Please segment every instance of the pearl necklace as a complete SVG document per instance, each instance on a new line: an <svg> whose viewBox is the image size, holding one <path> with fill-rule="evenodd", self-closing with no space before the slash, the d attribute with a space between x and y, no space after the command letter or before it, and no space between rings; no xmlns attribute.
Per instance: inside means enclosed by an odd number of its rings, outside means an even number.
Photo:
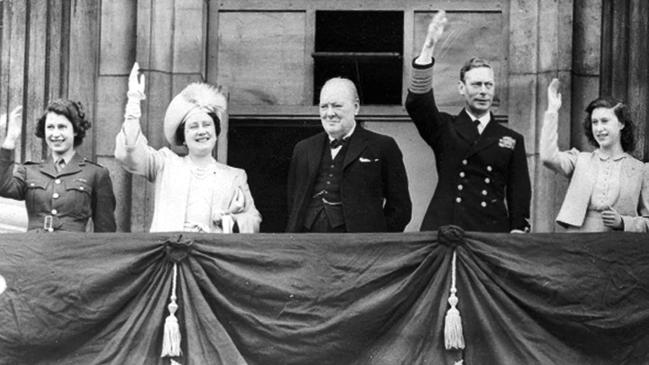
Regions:
<svg viewBox="0 0 649 365"><path fill-rule="evenodd" d="M193 166L190 170L192 176L198 179L203 179L209 176L209 170L211 170L207 167L201 167Z"/></svg>
<svg viewBox="0 0 649 365"><path fill-rule="evenodd" d="M190 162L190 171L191 175L197 179L201 180L206 178L211 175L211 173L213 169L214 163L212 163L207 166L199 166L191 162L191 159Z"/></svg>

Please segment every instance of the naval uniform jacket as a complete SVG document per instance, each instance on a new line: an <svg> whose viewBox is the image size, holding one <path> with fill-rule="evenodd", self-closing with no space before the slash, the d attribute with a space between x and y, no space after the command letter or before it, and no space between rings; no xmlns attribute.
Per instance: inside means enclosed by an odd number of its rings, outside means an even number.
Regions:
<svg viewBox="0 0 649 365"><path fill-rule="evenodd" d="M492 116L483 133L479 134L470 116L463 110L455 116L439 111L436 104L432 88L432 69L434 62L428 65L418 65L413 63L410 86L405 106L421 136L433 149L439 178L435 192L422 222L421 230L437 230L441 225L455 224L467 230L491 232L508 232L513 229L524 229L529 227L531 189L523 136L497 123Z"/></svg>
<svg viewBox="0 0 649 365"><path fill-rule="evenodd" d="M344 220L347 232L368 232L403 231L411 217L411 202L409 194L407 177L400 150L395 141L390 137L369 131L357 125L348 143L343 162L340 190ZM322 132L297 143L294 149L290 166L287 189L289 216L286 232L302 232L305 214L314 193L314 188L323 154L324 148L329 149L327 133Z"/></svg>
<svg viewBox="0 0 649 365"><path fill-rule="evenodd" d="M13 150L0 149L0 196L17 200L25 200L28 216L28 230L71 231L85 232L88 220L92 218L95 232L113 232L117 229L114 216L115 201L111 180L107 169L83 158L76 153L62 171L57 172L51 158L41 162L29 162L17 165L14 172Z"/></svg>

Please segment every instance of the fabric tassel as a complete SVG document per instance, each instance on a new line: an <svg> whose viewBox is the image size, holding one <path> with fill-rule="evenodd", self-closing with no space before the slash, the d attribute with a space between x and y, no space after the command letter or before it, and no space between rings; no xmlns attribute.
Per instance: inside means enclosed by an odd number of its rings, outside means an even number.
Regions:
<svg viewBox="0 0 649 365"><path fill-rule="evenodd" d="M454 250L452 260L452 280L450 294L448 300L450 307L447 312L445 318L444 337L445 335L445 347L447 350L454 349L464 349L465 345L463 336L463 332L460 313L456 306L458 303L456 284L456 252Z"/></svg>
<svg viewBox="0 0 649 365"><path fill-rule="evenodd" d="M172 291L170 298L170 304L167 306L170 313L165 320L162 350L161 357L175 357L181 355L181 337L178 320L175 315L178 308L176 301L177 265L175 262L173 266ZM172 365L177 362L171 360Z"/></svg>

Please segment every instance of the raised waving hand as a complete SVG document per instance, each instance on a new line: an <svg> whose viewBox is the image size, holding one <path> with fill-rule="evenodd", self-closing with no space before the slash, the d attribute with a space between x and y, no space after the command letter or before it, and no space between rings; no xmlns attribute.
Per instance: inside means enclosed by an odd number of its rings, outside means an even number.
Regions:
<svg viewBox="0 0 649 365"><path fill-rule="evenodd" d="M561 93L559 93L559 89L560 83L558 79L554 78L548 87L548 111L556 112L560 109L562 102Z"/></svg>
<svg viewBox="0 0 649 365"><path fill-rule="evenodd" d="M20 136L22 132L22 106L19 105L11 111L8 119L6 114L0 115L0 129L4 130L6 126L6 134L5 139L2 145L2 148L9 149L14 149L16 142Z"/></svg>

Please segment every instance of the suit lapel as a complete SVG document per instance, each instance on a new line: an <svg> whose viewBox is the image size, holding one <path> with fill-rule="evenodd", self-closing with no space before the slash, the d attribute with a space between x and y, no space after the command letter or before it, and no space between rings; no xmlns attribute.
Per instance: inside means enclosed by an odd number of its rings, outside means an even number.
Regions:
<svg viewBox="0 0 649 365"><path fill-rule="evenodd" d="M323 150L325 146L325 142L328 140L326 133L323 132L321 136L316 139L312 148L307 149L307 153L308 177L307 181L310 183L315 181L315 177L318 171L319 167L322 157Z"/></svg>
<svg viewBox="0 0 649 365"><path fill-rule="evenodd" d="M464 109L463 109L455 120L454 125L457 132L460 137L467 141L467 143L472 144L479 136L476 128L471 118Z"/></svg>
<svg viewBox="0 0 649 365"><path fill-rule="evenodd" d="M81 171L81 165L85 164L84 160L83 159L79 154L75 153L70 161L59 174L59 176L64 175L69 175L77 173Z"/></svg>
<svg viewBox="0 0 649 365"><path fill-rule="evenodd" d="M54 163L51 157L41 163L40 166L40 172L44 174L54 178L54 177L58 176L58 172L56 171L54 167Z"/></svg>
<svg viewBox="0 0 649 365"><path fill-rule="evenodd" d="M367 132L357 124L356 129L350 138L349 145L344 157L343 170L352 162L364 151L367 146Z"/></svg>
<svg viewBox="0 0 649 365"><path fill-rule="evenodd" d="M40 171L45 174L51 177L55 177L69 175L77 173L81 171L80 166L85 163L83 158L79 154L75 153L72 158L65 166L63 170L59 172L57 172L54 166L54 162L52 157L48 158L46 161L41 164Z"/></svg>
<svg viewBox="0 0 649 365"><path fill-rule="evenodd" d="M635 164L631 163L633 162L633 157L629 155L630 156L625 156L624 160L622 163L622 169L623 173L626 173L627 178L628 178L633 181L636 181L635 177L638 173L642 173L642 171L641 170L636 168Z"/></svg>
<svg viewBox="0 0 649 365"><path fill-rule="evenodd" d="M495 143L498 143L502 136L499 132L497 123L491 115L491 120L487 125L483 132L479 137L476 144L468 151L468 155L472 155L490 146Z"/></svg>

